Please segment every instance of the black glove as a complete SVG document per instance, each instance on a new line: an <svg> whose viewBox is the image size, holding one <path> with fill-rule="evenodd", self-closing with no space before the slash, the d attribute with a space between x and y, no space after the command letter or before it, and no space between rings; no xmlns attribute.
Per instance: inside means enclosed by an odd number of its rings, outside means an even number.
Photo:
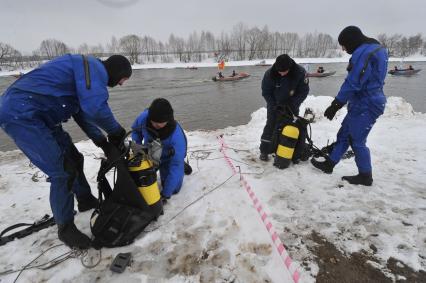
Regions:
<svg viewBox="0 0 426 283"><path fill-rule="evenodd" d="M120 126L119 130L115 131L114 133L108 134L108 141L119 149L120 145L123 141L126 135L126 130Z"/></svg>
<svg viewBox="0 0 426 283"><path fill-rule="evenodd" d="M337 99L334 99L330 106L325 110L324 115L324 116L330 120L332 120L334 117L337 111L341 109L344 105L345 104L340 103Z"/></svg>
<svg viewBox="0 0 426 283"><path fill-rule="evenodd" d="M102 149L104 153L106 153L107 145L108 147L108 142L106 138L103 138L99 140L93 140L93 143L98 147Z"/></svg>

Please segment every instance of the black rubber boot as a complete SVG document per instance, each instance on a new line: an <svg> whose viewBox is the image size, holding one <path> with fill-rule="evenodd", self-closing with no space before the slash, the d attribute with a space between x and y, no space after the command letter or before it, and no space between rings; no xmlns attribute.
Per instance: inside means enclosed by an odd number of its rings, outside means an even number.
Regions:
<svg viewBox="0 0 426 283"><path fill-rule="evenodd" d="M192 172L192 168L185 160L184 163L184 174L186 175L190 175Z"/></svg>
<svg viewBox="0 0 426 283"><path fill-rule="evenodd" d="M335 163L328 158L325 159L325 161L317 161L316 159L312 158L311 161L312 165L327 174L331 174L333 171L335 164Z"/></svg>
<svg viewBox="0 0 426 283"><path fill-rule="evenodd" d="M350 183L351 184L369 186L371 186L373 182L372 174L370 173L359 173L358 175L352 176L343 176L342 179Z"/></svg>
<svg viewBox="0 0 426 283"><path fill-rule="evenodd" d="M262 161L269 161L269 157L267 153L260 153L259 159Z"/></svg>
<svg viewBox="0 0 426 283"><path fill-rule="evenodd" d="M87 211L91 209L97 208L99 206L99 202L97 198L95 198L91 193L88 197L82 198L77 198L78 206L77 204L79 212L83 212Z"/></svg>
<svg viewBox="0 0 426 283"><path fill-rule="evenodd" d="M58 227L58 238L68 246L71 248L87 249L91 247L91 242L90 238L86 235L79 231L73 222L66 224L59 224Z"/></svg>

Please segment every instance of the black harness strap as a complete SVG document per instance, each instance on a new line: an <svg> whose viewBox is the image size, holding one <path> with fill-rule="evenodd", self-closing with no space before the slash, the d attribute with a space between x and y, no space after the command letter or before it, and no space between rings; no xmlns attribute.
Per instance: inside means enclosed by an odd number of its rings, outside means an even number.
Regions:
<svg viewBox="0 0 426 283"><path fill-rule="evenodd" d="M91 88L91 83L90 74L89 63L87 57L84 55L81 56L83 57L84 71L85 75L86 89L90 90Z"/></svg>
<svg viewBox="0 0 426 283"><path fill-rule="evenodd" d="M25 223L21 223L15 224L3 230L0 234L0 246L4 245L7 243L12 241L17 238L22 238L29 235L33 233L49 227L55 225L55 221L54 218L46 214L43 218L38 221L37 221L32 224ZM24 226L30 226L26 228L17 232L11 234L7 236L2 236L5 234L15 229Z"/></svg>
<svg viewBox="0 0 426 283"><path fill-rule="evenodd" d="M368 66L369 61L372 56L381 49L384 47L380 46L378 47L369 53L365 61L362 69L360 73L359 80L360 82L362 78L363 77Z"/></svg>

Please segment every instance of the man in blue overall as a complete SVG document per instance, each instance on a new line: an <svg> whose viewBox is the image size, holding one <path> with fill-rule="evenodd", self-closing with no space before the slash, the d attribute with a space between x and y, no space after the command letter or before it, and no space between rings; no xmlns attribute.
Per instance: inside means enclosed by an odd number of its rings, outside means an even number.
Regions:
<svg viewBox="0 0 426 283"><path fill-rule="evenodd" d="M340 34L338 38L339 43L346 52L352 55L347 69L348 74L338 94L331 104L325 111L324 116L332 120L339 109L348 103L348 112L342 123L341 127L337 135L336 143L330 155L326 160L321 162L314 159L310 160L314 166L326 173L331 174L335 165L339 162L350 145L355 153L355 160L359 173L353 176L344 176L342 179L352 184L371 186L373 181L370 153L366 143L368 135L379 116L383 114L385 108L386 100L383 90L384 81L387 73L387 68L388 56L387 52L376 39L370 38L365 36L358 27L352 26L347 26Z"/></svg>
<svg viewBox="0 0 426 283"><path fill-rule="evenodd" d="M269 161L269 154L275 151L275 149L272 141L277 122L277 112L281 109L288 109L294 115L299 115L299 110L300 106L307 96L309 92L309 82L306 76L306 72L303 67L299 65L291 58L286 54L282 54L277 57L275 62L271 68L266 71L263 78L261 87L263 96L266 102L267 110L267 118L265 127L261 136L260 151L260 160L265 161Z"/></svg>
<svg viewBox="0 0 426 283"><path fill-rule="evenodd" d="M70 247L88 248L92 242L87 236L78 230L74 223L74 193L77 199L79 211L85 211L96 207L98 203L97 199L93 196L83 171L83 156L74 145L69 134L63 130L62 123L72 117L91 140L99 147L103 148L108 142L101 129L107 133L109 142L117 146L125 135L125 130L115 119L107 102L109 97L107 86L112 87L123 84L131 75L132 71L130 63L124 56L114 55L103 61L90 56L74 55L68 54L49 61L38 68L24 75L12 84L0 98L0 127L13 139L17 146L30 160L35 165L48 175L51 183L50 190L50 203L54 218L58 226L58 238Z"/></svg>

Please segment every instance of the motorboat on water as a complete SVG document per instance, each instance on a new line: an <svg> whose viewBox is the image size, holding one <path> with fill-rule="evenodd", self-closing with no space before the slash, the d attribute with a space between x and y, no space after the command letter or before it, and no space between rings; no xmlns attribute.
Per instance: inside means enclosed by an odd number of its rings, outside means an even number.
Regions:
<svg viewBox="0 0 426 283"><path fill-rule="evenodd" d="M246 78L250 76L249 74L244 72L239 72L241 73L237 73L233 76L222 76L224 77L215 76L211 79L214 81L231 81L242 80L240 79Z"/></svg>
<svg viewBox="0 0 426 283"><path fill-rule="evenodd" d="M336 72L337 71L333 71L331 72L323 72L321 73L317 72L311 73L307 73L307 77L318 77L318 78L331 76L335 74Z"/></svg>
<svg viewBox="0 0 426 283"><path fill-rule="evenodd" d="M402 70L396 69L398 70L393 69L393 70L388 71L388 75L389 74L397 76L410 76L416 74L422 70L420 69L400 69Z"/></svg>

